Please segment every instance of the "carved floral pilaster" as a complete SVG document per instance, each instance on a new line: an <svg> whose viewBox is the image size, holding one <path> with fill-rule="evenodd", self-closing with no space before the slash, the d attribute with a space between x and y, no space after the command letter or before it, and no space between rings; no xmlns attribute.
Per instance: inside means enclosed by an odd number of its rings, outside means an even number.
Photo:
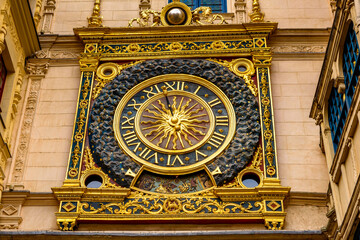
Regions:
<svg viewBox="0 0 360 240"><path fill-rule="evenodd" d="M242 23L246 23L246 1L244 0L235 0L235 15L236 23L240 24Z"/></svg>
<svg viewBox="0 0 360 240"><path fill-rule="evenodd" d="M27 155L33 122L36 110L41 82L48 70L49 66L48 59L42 59L36 62L32 63L27 63L26 69L28 76L28 87L24 104L24 109L23 118L21 119L19 135L15 147L15 153L13 159L12 167L12 171L10 177L11 182L8 185L9 188L23 188L23 176L26 159Z"/></svg>
<svg viewBox="0 0 360 240"><path fill-rule="evenodd" d="M43 19L42 26L40 32L43 33L48 33L46 34L52 33L51 31L52 23L56 6L56 0L47 0L46 3L46 5L44 7Z"/></svg>

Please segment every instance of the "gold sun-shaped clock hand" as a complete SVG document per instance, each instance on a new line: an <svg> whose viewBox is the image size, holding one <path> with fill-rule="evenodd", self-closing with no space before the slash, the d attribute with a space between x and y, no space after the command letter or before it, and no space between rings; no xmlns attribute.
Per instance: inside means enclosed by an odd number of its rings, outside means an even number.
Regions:
<svg viewBox="0 0 360 240"><path fill-rule="evenodd" d="M143 117L153 119L153 120L141 121L141 125L146 125L141 129L150 131L144 136L151 142L159 146L165 141L164 148L173 150L186 149L186 142L188 146L192 146L195 144L191 141L200 141L200 136L204 136L208 129L209 118L207 114L203 112L204 108L197 102L191 104L192 100L191 98L172 96L172 103L171 105L168 97L166 87L162 90L165 96L166 105L159 99L155 102L159 105L151 104L152 109L145 109L149 115L143 115Z"/></svg>

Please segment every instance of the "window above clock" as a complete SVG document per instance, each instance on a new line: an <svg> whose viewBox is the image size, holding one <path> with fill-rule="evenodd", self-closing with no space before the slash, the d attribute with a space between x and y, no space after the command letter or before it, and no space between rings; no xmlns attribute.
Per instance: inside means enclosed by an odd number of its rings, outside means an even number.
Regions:
<svg viewBox="0 0 360 240"><path fill-rule="evenodd" d="M181 2L186 4L188 6L193 10L199 7L204 6L211 7L213 13L226 13L227 11L226 0L181 0ZM167 1L169 2L169 3L173 1L171 0Z"/></svg>

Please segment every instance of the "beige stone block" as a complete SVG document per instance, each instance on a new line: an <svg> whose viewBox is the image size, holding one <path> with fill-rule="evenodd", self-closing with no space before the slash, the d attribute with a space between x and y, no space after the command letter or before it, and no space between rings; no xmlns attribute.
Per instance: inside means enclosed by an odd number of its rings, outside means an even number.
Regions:
<svg viewBox="0 0 360 240"><path fill-rule="evenodd" d="M279 23L279 28L326 28L331 27L332 22L330 19L314 18L310 19L302 18L298 18L296 19L287 19L284 21L278 21ZM277 21L277 19L274 19L274 21Z"/></svg>
<svg viewBox="0 0 360 240"><path fill-rule="evenodd" d="M287 149L288 148L287 145L287 140L286 136L276 135L276 144L277 150Z"/></svg>
<svg viewBox="0 0 360 240"><path fill-rule="evenodd" d="M42 81L42 85L41 88L44 89L52 89L56 90L69 89L79 89L80 83L80 76L79 78L71 77L65 77L61 78L57 77L58 78L46 78Z"/></svg>
<svg viewBox="0 0 360 240"><path fill-rule="evenodd" d="M300 97L286 96L287 97L280 96L282 97L274 96L273 97L273 103L274 109L293 109L300 108Z"/></svg>
<svg viewBox="0 0 360 240"><path fill-rule="evenodd" d="M21 213L23 220L20 226L19 230L25 231L29 231L52 230L58 230L55 214L54 213L58 211L58 205L54 205L56 206L24 206L22 209L22 213Z"/></svg>
<svg viewBox="0 0 360 240"><path fill-rule="evenodd" d="M300 122L295 122L291 123L275 123L276 134L277 138L279 136L298 136L305 135L305 131L304 124Z"/></svg>
<svg viewBox="0 0 360 240"><path fill-rule="evenodd" d="M78 97L78 93L79 93L78 89L74 89L68 90L70 89L60 90L56 90L50 89L52 90L42 90L40 96L40 101L42 102L49 101L47 102L54 101L76 101Z"/></svg>
<svg viewBox="0 0 360 240"><path fill-rule="evenodd" d="M73 65L75 66L50 66L50 67L45 77L45 79L50 78L64 78L65 81L66 79L67 78L74 78L79 77L80 80L80 69L78 65Z"/></svg>
<svg viewBox="0 0 360 240"><path fill-rule="evenodd" d="M347 179L343 177L340 177L338 185L339 192L339 196L342 208L342 209L346 210L349 203L350 199L350 193L346 183Z"/></svg>
<svg viewBox="0 0 360 240"><path fill-rule="evenodd" d="M325 1L313 0L303 0L301 1L287 0L288 6L288 8L292 8L294 9L298 8L315 9L327 8L327 4L329 4Z"/></svg>
<svg viewBox="0 0 360 240"><path fill-rule="evenodd" d="M313 123L304 123L305 134L309 136L316 136L320 138L320 128L319 126L315 124L315 122Z"/></svg>
<svg viewBox="0 0 360 240"><path fill-rule="evenodd" d="M64 24L65 22L81 20L81 15L77 13L77 14L73 12L69 11L57 11L56 13L56 17L54 18L55 22L54 22L55 24L57 20L62 20L61 24ZM66 3L66 9L67 7L70 11L69 7L70 9L69 3Z"/></svg>
<svg viewBox="0 0 360 240"><path fill-rule="evenodd" d="M82 12L89 12L89 15L91 15L94 6L94 2L90 0L82 2L76 1L71 1L67 3L67 7L66 12L68 12L71 14L75 14L81 11ZM117 4L120 5L122 4Z"/></svg>
<svg viewBox="0 0 360 240"><path fill-rule="evenodd" d="M48 153L40 152L42 153L36 152L34 153L30 152L27 156L27 166L32 167L63 167L61 168L67 167L69 157L69 153L63 152L60 153L56 152L52 153Z"/></svg>
<svg viewBox="0 0 360 240"><path fill-rule="evenodd" d="M139 10L139 1L127 0L122 0L120 4L119 1L115 0L109 0L107 1L103 1L101 5L102 15L103 13L103 11L115 11L113 12L132 10ZM165 6L166 4L162 5Z"/></svg>
<svg viewBox="0 0 360 240"><path fill-rule="evenodd" d="M287 212L284 229L287 230L305 231L308 230L316 230L320 229L326 225L328 221L327 216L326 218L327 208L325 207L321 207L308 205L304 206L297 206L291 205L286 208L286 212Z"/></svg>
<svg viewBox="0 0 360 240"><path fill-rule="evenodd" d="M42 167L36 166L38 167L32 167L28 166L25 170L24 175L24 180L27 181L41 181L44 185L48 181L56 181L63 180L63 179L59 178L63 176L64 175L59 172L66 172L66 167L58 167L60 166L54 167Z"/></svg>
<svg viewBox="0 0 360 240"><path fill-rule="evenodd" d="M288 17L289 19L304 18L306 9L301 8L297 8L291 9L293 8L289 8L286 10L288 13ZM280 18L285 18L283 19L282 19L284 22L287 17L285 16L280 16Z"/></svg>
<svg viewBox="0 0 360 240"><path fill-rule="evenodd" d="M261 10L262 8L263 12L266 12L266 18L287 18L289 17L289 13L288 9L286 10L283 9L285 8L263 8L261 4Z"/></svg>
<svg viewBox="0 0 360 240"><path fill-rule="evenodd" d="M278 159L278 163L279 165L288 164L304 164L309 165L313 164L315 165L322 166L319 168L327 168L326 166L326 162L324 154L321 152L320 148L314 147L314 149L301 150L297 149L293 150L289 149L278 149L277 153Z"/></svg>
<svg viewBox="0 0 360 240"><path fill-rule="evenodd" d="M271 73L271 81L272 85L283 84L289 85L290 84L298 84L298 78L297 73L281 72L280 72L275 71Z"/></svg>
<svg viewBox="0 0 360 240"><path fill-rule="evenodd" d="M312 104L313 100L313 97L309 97L311 96L307 97L304 97L300 98L300 108L305 109L309 109L309 114L310 112L310 108Z"/></svg>
<svg viewBox="0 0 360 240"><path fill-rule="evenodd" d="M261 8L264 9L282 9L284 12L284 9L288 8L288 6L287 1L281 0L270 0L266 1L262 1L261 4Z"/></svg>
<svg viewBox="0 0 360 240"><path fill-rule="evenodd" d="M61 187L64 181L64 179L62 180L54 180L40 181L36 180L32 181L24 181L24 185L25 189L31 192L35 192L50 193L52 192L51 188L56 187Z"/></svg>
<svg viewBox="0 0 360 240"><path fill-rule="evenodd" d="M302 122L303 120L303 115L301 110L287 109L275 109L274 112L274 116L275 122L279 123L284 122Z"/></svg>
<svg viewBox="0 0 360 240"><path fill-rule="evenodd" d="M309 118L309 110L307 109L275 109L274 112L274 117L276 122L306 122L311 123L315 122L313 120Z"/></svg>
<svg viewBox="0 0 360 240"><path fill-rule="evenodd" d="M311 104L308 108L300 109L300 110L302 113L304 119L304 123L314 123L314 119L313 119L309 117L310 110Z"/></svg>
<svg viewBox="0 0 360 240"><path fill-rule="evenodd" d="M345 166L346 176L349 188L350 193L353 193L355 185L357 181L356 166L354 166L354 162L356 161L353 157L351 153L350 153L344 163ZM343 174L342 177L345 177Z"/></svg>
<svg viewBox="0 0 360 240"><path fill-rule="evenodd" d="M319 146L320 141L319 137L313 136L287 136L287 143L288 149L297 149L301 150L306 149L314 149L314 148Z"/></svg>
<svg viewBox="0 0 360 240"><path fill-rule="evenodd" d="M298 60L300 61L279 61L277 62L278 66L278 72L288 72L292 73L297 72L303 72L311 69L311 70L313 69L312 62L313 61L304 61Z"/></svg>
<svg viewBox="0 0 360 240"><path fill-rule="evenodd" d="M314 181L311 185L311 191L314 192L323 192L323 193L327 192L329 184L329 179L327 176L327 178L322 180L318 180Z"/></svg>
<svg viewBox="0 0 360 240"><path fill-rule="evenodd" d="M283 173L279 172L280 176L281 183L283 186L287 186L291 187L291 191L306 192L320 192L324 193L328 190L329 180L325 179L310 180L304 179L292 179L284 178L280 175Z"/></svg>
<svg viewBox="0 0 360 240"><path fill-rule="evenodd" d="M42 127L40 126L49 127L55 127L66 126L70 126L72 127L74 123L75 114L73 113L69 113L71 114L37 114L34 119L33 127Z"/></svg>
<svg viewBox="0 0 360 240"><path fill-rule="evenodd" d="M52 114L67 113L71 113L75 114L76 108L76 102L74 101L68 101L66 102L41 102L39 103L37 108L37 112L41 114Z"/></svg>
<svg viewBox="0 0 360 240"><path fill-rule="evenodd" d="M318 81L320 72L320 69L317 71L312 70L300 72L295 73L297 74L297 78L299 82L299 83L308 84L312 84L316 85ZM318 61L312 61L312 63L316 66L318 65Z"/></svg>
<svg viewBox="0 0 360 240"><path fill-rule="evenodd" d="M59 139L66 139L70 141L72 136L73 131L73 127L67 127L61 126L63 127L38 127L33 129L31 134L31 138L34 139Z"/></svg>
<svg viewBox="0 0 360 240"><path fill-rule="evenodd" d="M281 86L279 85L272 85L271 88L271 93L273 97L280 96L281 96Z"/></svg>
<svg viewBox="0 0 360 240"><path fill-rule="evenodd" d="M305 96L309 97L313 97L316 87L316 85L306 85L302 84L304 85L281 85L281 92L282 96L287 96L291 97L292 96L299 96L303 97Z"/></svg>
<svg viewBox="0 0 360 240"><path fill-rule="evenodd" d="M70 148L70 141L66 139L60 139L62 140L56 139L52 140L54 139L40 140L32 139L29 145L29 152L33 152L38 153L43 152L48 153L59 152L68 153Z"/></svg>
<svg viewBox="0 0 360 240"><path fill-rule="evenodd" d="M136 10L119 11L114 12L113 15L113 20L122 20L127 22L131 19L134 18L138 18L139 16L139 11L138 9ZM138 26L136 25L134 24L134 26Z"/></svg>

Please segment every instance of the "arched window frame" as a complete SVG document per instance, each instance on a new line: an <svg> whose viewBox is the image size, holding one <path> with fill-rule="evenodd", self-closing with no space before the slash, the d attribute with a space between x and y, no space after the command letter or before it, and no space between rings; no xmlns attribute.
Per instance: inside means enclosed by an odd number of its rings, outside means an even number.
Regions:
<svg viewBox="0 0 360 240"><path fill-rule="evenodd" d="M341 45L343 50L340 54L344 79L344 83L337 88L332 88L328 102L328 117L334 149L335 153L338 147L345 124L350 108L355 91L356 86L358 82L358 78L360 74L359 46L356 33L353 27L353 23L351 22L348 28L344 43Z"/></svg>
<svg viewBox="0 0 360 240"><path fill-rule="evenodd" d="M227 11L227 0L180 0L181 2L186 4L188 6L193 10L201 6L207 6L211 7L213 13L226 13ZM173 2L171 1L173 0L168 0L169 3Z"/></svg>

